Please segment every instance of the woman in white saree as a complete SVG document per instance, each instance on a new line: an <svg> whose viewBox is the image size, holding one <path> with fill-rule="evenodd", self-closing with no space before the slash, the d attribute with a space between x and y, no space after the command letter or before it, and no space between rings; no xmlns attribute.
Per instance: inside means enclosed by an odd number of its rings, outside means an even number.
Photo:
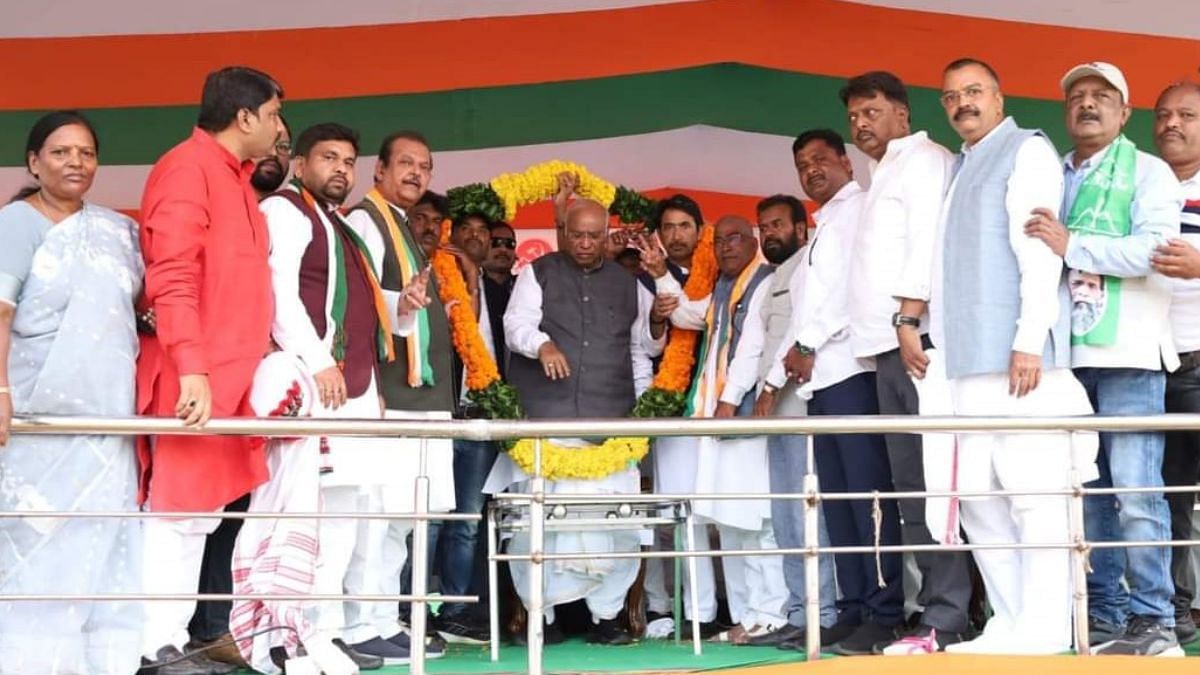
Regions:
<svg viewBox="0 0 1200 675"><path fill-rule="evenodd" d="M114 211L83 201L96 172L98 144L92 126L76 112L54 112L35 122L27 143L26 165L37 182L0 210L0 516L0 595L130 593L140 589L141 530L137 519L12 517L14 513L45 511L136 511L136 463L132 437L71 435L9 435L13 414L128 416L134 412L134 363L138 348L134 306L143 271L134 221ZM133 674L139 665L142 606L136 602L54 601L0 600L0 673Z"/></svg>

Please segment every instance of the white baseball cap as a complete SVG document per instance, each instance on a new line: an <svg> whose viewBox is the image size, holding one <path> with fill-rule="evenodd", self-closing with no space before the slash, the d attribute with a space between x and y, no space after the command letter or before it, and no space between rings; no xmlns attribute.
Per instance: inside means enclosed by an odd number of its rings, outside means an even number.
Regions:
<svg viewBox="0 0 1200 675"><path fill-rule="evenodd" d="M1072 67L1061 80L1061 85L1064 95L1068 93L1073 84L1084 77L1098 77L1106 81L1122 94L1124 103L1129 103L1129 89L1125 77L1119 68L1111 63L1103 62L1089 62Z"/></svg>

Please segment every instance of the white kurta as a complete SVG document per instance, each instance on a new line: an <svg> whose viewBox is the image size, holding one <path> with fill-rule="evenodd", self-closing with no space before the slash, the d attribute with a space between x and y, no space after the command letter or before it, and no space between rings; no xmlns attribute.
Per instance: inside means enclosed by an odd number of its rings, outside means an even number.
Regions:
<svg viewBox="0 0 1200 675"><path fill-rule="evenodd" d="M766 436L745 438L689 437L658 440L655 447L655 469L656 489L668 493L770 493ZM763 347L763 332L746 330L743 334L727 370L727 380L721 393L709 387L694 416L711 418L719 401L738 405L744 396L753 396ZM695 514L719 524L754 531L760 530L770 518L770 501L766 499L744 500L694 500ZM683 299L671 318L676 326L699 330L705 328L704 318L711 300L711 296L697 301ZM756 288L749 301L747 317L759 316L771 285L764 280ZM710 374L717 371L717 359L721 350L716 335L710 335L703 369ZM656 280L659 293L682 294L682 288L668 275Z"/></svg>

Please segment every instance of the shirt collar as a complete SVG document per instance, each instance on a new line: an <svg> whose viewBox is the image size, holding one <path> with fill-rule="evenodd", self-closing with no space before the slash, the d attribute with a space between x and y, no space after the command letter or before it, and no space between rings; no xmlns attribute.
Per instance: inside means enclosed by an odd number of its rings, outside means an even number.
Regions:
<svg viewBox="0 0 1200 675"><path fill-rule="evenodd" d="M1064 170L1072 172L1085 172L1090 169L1097 163L1103 159L1116 141L1116 139L1102 149L1085 160L1076 168L1073 161L1075 154L1074 150L1069 151L1063 158Z"/></svg>
<svg viewBox="0 0 1200 675"><path fill-rule="evenodd" d="M912 147L928 139L927 131L919 131L910 134L904 137L893 139L887 145L884 156L879 160L872 158L868 158L868 167L869 173L873 176L878 169L882 164L889 163L896 161L898 157Z"/></svg>
<svg viewBox="0 0 1200 675"><path fill-rule="evenodd" d="M972 152L983 146L997 134L1002 129L1011 126L1015 126L1015 122L1011 116L1006 116L1003 121L990 131L978 142L971 146L969 146L965 143L962 144L961 151L964 155L968 155Z"/></svg>
<svg viewBox="0 0 1200 675"><path fill-rule="evenodd" d="M823 205L813 214L815 219L836 209L839 204L848 200L863 191L857 182L853 178L845 185L828 201Z"/></svg>
<svg viewBox="0 0 1200 675"><path fill-rule="evenodd" d="M223 163L236 173L247 173L253 171L254 164L251 160L241 161L222 145L209 133L198 127L194 127L191 139L198 145L219 157Z"/></svg>

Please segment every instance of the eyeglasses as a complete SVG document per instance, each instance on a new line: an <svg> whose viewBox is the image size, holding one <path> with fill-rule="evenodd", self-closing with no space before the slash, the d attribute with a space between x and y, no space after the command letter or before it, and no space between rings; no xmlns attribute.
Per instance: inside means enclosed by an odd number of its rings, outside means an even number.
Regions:
<svg viewBox="0 0 1200 675"><path fill-rule="evenodd" d="M291 146L290 142L286 141L280 141L275 144L275 149L277 153L290 154L291 150Z"/></svg>
<svg viewBox="0 0 1200 675"><path fill-rule="evenodd" d="M951 90L943 92L940 98L942 104L946 107L950 107L956 105L961 101L970 102L978 99L987 91L985 87L977 84L972 84L960 90Z"/></svg>
<svg viewBox="0 0 1200 675"><path fill-rule="evenodd" d="M506 248L511 250L515 250L516 244L515 238L501 237L492 237L490 244L492 248Z"/></svg>
<svg viewBox="0 0 1200 675"><path fill-rule="evenodd" d="M740 232L735 232L725 237L714 237L713 242L715 248L720 249L727 246L732 247L741 244L743 239L748 235Z"/></svg>

